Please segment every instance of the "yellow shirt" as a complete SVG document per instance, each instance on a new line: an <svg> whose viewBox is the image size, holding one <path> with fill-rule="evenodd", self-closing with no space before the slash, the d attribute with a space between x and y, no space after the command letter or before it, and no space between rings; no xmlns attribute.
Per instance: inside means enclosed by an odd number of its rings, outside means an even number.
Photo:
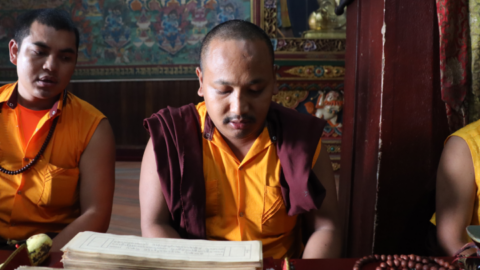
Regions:
<svg viewBox="0 0 480 270"><path fill-rule="evenodd" d="M239 241L246 240L261 240L263 244L263 253L264 257L282 258L286 256L295 258L299 258L303 251L303 245L301 241L300 228L297 224L297 216L288 216L281 192L280 177L281 164L276 152L276 146L271 142L268 129L264 128L263 132L258 137L244 159L240 162L223 139L220 133L215 128L212 140L203 139L203 157L204 175L206 187L206 231L207 239ZM197 110L199 114L203 133L206 111L204 102L197 104ZM312 165L316 162L320 151L321 141L319 141Z"/></svg>
<svg viewBox="0 0 480 270"><path fill-rule="evenodd" d="M469 148L471 154L474 167L475 176L476 192L476 196L474 204L472 219L470 225L480 225L480 208L479 204L480 200L480 120L475 122L468 125L449 136L446 141L452 136L456 136L460 137L465 140Z"/></svg>
<svg viewBox="0 0 480 270"><path fill-rule="evenodd" d="M480 208L479 204L480 200L480 120L468 125L457 131L449 136L445 141L445 144L451 136L457 136L463 139L467 144L469 148L473 163L474 167L476 190L476 196L474 204L474 211L472 215L472 219L470 225L480 225ZM436 215L435 212L430 221L432 223L436 226Z"/></svg>
<svg viewBox="0 0 480 270"><path fill-rule="evenodd" d="M38 152L46 137L54 117L60 117L53 135L44 153L34 166L22 174L14 175L7 175L0 172L0 237L6 239L25 239L34 234L45 232L59 232L80 214L77 185L79 177L79 166L80 157L99 123L105 116L92 106L69 92L65 107L62 101L63 97L41 118L32 136L24 149L16 110L18 94L15 83L0 87L0 165L8 170L18 170L30 162Z"/></svg>

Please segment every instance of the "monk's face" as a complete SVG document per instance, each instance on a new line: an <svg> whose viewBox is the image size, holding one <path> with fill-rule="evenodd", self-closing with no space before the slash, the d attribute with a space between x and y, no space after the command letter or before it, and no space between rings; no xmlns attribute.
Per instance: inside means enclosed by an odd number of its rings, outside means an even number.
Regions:
<svg viewBox="0 0 480 270"><path fill-rule="evenodd" d="M29 31L29 35L24 38L20 47L15 40L11 40L9 44L11 62L17 67L18 81L18 89L20 96L26 103L20 104L28 104L31 109L48 109L42 104L50 104L56 100L61 92L67 87L74 72L77 54L76 45L76 38L74 33L64 30L58 30L35 21L32 24Z"/></svg>
<svg viewBox="0 0 480 270"><path fill-rule="evenodd" d="M277 93L274 71L267 45L261 41L228 40L214 39L210 44L203 60L203 70L197 69L200 85L198 94L204 98L208 114L220 133L228 140L243 139L255 139L263 129L272 96Z"/></svg>

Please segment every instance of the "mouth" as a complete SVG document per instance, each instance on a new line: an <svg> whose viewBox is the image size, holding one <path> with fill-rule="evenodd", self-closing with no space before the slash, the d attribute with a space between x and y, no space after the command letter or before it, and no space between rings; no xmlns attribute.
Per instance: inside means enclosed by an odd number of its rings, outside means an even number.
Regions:
<svg viewBox="0 0 480 270"><path fill-rule="evenodd" d="M236 130L240 130L249 128L250 126L256 122L256 120L255 116L246 114L241 116L239 115L234 115L226 117L223 120L223 124L227 125Z"/></svg>
<svg viewBox="0 0 480 270"><path fill-rule="evenodd" d="M246 128L254 122L246 120L242 120L240 121L230 121L229 124L233 129L237 129L240 130Z"/></svg>
<svg viewBox="0 0 480 270"><path fill-rule="evenodd" d="M58 81L55 77L49 76L43 76L36 80L36 84L41 87L50 87L55 86L58 82Z"/></svg>

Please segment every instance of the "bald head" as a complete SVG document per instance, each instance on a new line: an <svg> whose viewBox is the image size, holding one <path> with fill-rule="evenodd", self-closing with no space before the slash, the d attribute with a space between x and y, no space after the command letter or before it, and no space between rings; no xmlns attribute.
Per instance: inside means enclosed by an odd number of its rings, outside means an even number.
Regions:
<svg viewBox="0 0 480 270"><path fill-rule="evenodd" d="M264 42L268 49L270 55L271 63L272 67L274 63L274 51L269 37L261 28L254 24L246 21L238 20L231 20L218 25L211 30L205 37L202 44L201 48L200 63L200 67L202 70L208 56L209 50L210 45L213 40L219 40L223 41L227 40L252 41L260 41Z"/></svg>

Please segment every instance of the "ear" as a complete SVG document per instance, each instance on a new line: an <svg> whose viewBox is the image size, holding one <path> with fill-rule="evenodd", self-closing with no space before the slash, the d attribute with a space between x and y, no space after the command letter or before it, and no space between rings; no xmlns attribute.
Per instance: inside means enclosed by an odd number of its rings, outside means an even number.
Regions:
<svg viewBox="0 0 480 270"><path fill-rule="evenodd" d="M198 68L197 66L196 70L196 74L198 78L199 82L199 88L197 92L197 94L201 97L205 96L204 95L203 90L203 74L199 66Z"/></svg>
<svg viewBox="0 0 480 270"><path fill-rule="evenodd" d="M15 65L17 65L18 54L18 50L19 50L17 42L13 39L11 39L9 43L9 54L11 63L12 63Z"/></svg>

